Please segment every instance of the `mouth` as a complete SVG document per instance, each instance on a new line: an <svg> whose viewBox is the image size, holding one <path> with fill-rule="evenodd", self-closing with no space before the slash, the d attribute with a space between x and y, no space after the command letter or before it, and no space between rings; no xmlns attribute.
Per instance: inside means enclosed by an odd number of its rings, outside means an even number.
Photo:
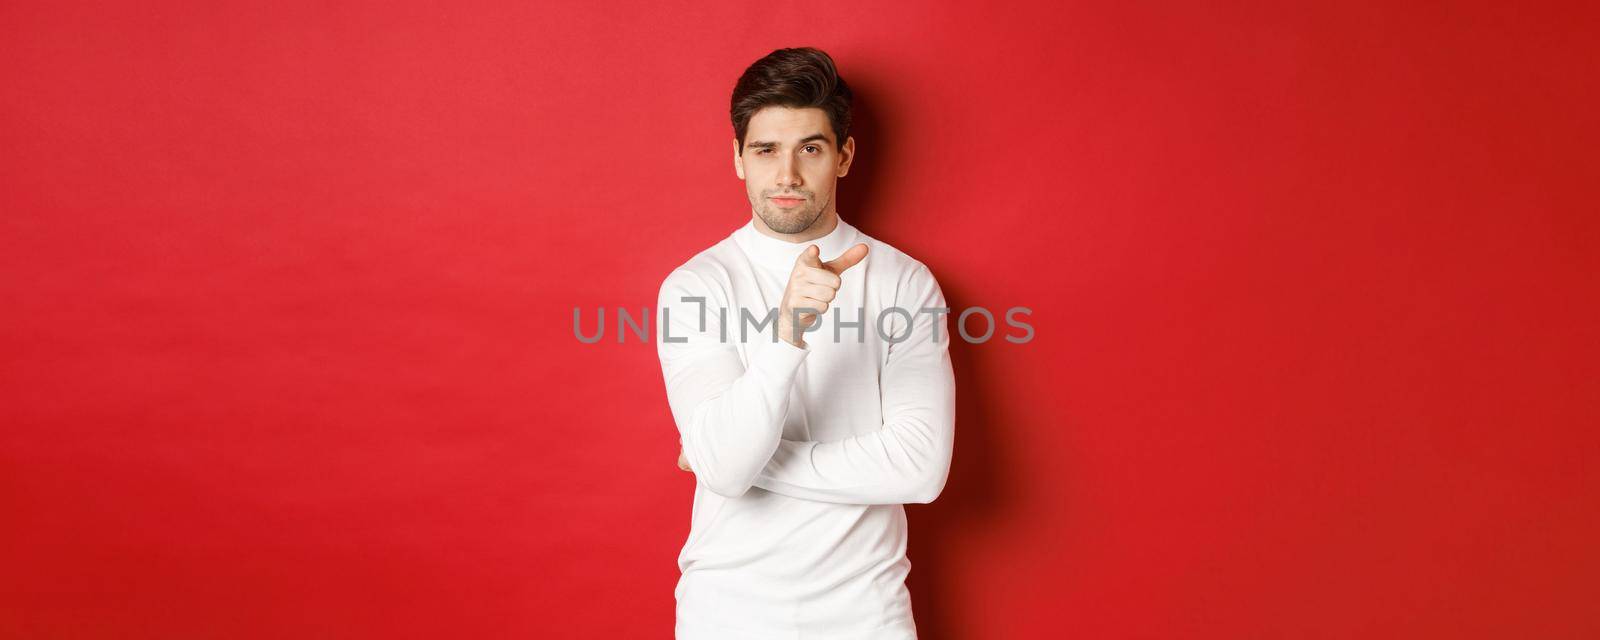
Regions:
<svg viewBox="0 0 1600 640"><path fill-rule="evenodd" d="M806 200L800 197L780 196L778 197L770 197L769 200L775 205L781 208L793 208L802 205Z"/></svg>

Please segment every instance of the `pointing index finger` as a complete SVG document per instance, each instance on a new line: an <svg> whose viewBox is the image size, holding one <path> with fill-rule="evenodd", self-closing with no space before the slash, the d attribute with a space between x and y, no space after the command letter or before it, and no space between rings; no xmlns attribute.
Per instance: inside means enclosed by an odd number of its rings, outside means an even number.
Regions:
<svg viewBox="0 0 1600 640"><path fill-rule="evenodd" d="M863 243L858 243L837 258L822 265L820 265L836 274L841 274L846 270L855 265L865 258L868 252L868 247Z"/></svg>

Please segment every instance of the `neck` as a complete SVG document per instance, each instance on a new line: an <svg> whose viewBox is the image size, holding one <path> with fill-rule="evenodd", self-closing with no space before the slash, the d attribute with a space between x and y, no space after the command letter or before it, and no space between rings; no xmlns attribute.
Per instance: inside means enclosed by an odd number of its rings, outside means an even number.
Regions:
<svg viewBox="0 0 1600 640"><path fill-rule="evenodd" d="M776 232L766 225L764 221L759 216L752 213L753 225L757 231L767 236L793 243L804 243L828 235L837 227L838 221L837 213L830 208L817 218L808 228L796 233L788 234Z"/></svg>

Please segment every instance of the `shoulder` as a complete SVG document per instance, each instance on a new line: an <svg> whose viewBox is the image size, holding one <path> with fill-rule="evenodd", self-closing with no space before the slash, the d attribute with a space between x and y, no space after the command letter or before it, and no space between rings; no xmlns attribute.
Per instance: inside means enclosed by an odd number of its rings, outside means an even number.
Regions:
<svg viewBox="0 0 1600 640"><path fill-rule="evenodd" d="M738 247L732 235L697 253L681 264L670 270L663 279L659 292L662 299L684 296L704 296L723 290L730 277L729 265L737 258Z"/></svg>
<svg viewBox="0 0 1600 640"><path fill-rule="evenodd" d="M869 277L883 284L891 284L902 290L908 289L915 290L934 288L938 286L932 271L925 263L888 243L863 233L859 233L860 241L868 245L869 251L867 261L871 263L868 267Z"/></svg>

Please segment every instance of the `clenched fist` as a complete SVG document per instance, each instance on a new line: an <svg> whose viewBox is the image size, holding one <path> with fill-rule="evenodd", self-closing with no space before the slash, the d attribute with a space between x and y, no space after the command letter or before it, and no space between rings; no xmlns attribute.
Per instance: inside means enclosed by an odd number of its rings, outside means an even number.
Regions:
<svg viewBox="0 0 1600 640"><path fill-rule="evenodd" d="M841 277L844 271L860 262L868 253L867 245L858 243L833 260L823 264L819 259L820 249L815 245L810 245L800 254L792 271L781 302L777 324L779 338L804 349L803 331L817 321L833 301L842 282Z"/></svg>

